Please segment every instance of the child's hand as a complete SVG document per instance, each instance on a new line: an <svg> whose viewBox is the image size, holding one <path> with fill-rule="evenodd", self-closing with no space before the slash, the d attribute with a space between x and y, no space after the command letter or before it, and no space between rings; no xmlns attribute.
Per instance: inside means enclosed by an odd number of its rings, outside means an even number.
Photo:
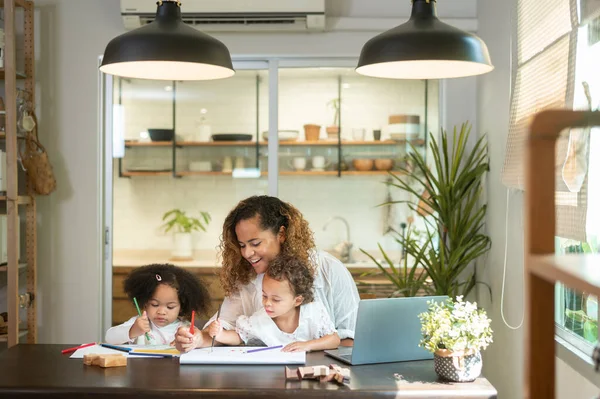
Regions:
<svg viewBox="0 0 600 399"><path fill-rule="evenodd" d="M282 350L284 352L309 352L310 350L310 343L308 342L304 342L298 341L289 344L285 346Z"/></svg>
<svg viewBox="0 0 600 399"><path fill-rule="evenodd" d="M189 327L180 327L177 331L174 342L175 342L175 346L180 352L185 353L202 346L203 342L203 338L202 331L197 328L194 330L194 334L190 334Z"/></svg>
<svg viewBox="0 0 600 399"><path fill-rule="evenodd" d="M129 331L129 335L130 339L134 339L146 333L151 331L150 324L145 310L142 315L137 318L132 326Z"/></svg>
<svg viewBox="0 0 600 399"><path fill-rule="evenodd" d="M209 325L208 332L210 337L215 337L219 335L223 330L223 328L221 324L218 319L217 319Z"/></svg>

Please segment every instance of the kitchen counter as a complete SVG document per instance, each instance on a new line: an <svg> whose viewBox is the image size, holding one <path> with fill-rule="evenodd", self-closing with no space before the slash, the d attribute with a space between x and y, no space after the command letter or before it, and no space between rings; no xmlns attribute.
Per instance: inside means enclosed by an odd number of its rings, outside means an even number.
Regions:
<svg viewBox="0 0 600 399"><path fill-rule="evenodd" d="M120 249L113 252L113 267L137 267L153 263L170 263L177 266L189 268L217 268L221 266L220 261L218 260L216 252L208 250L194 251L194 260L175 260L171 259L170 250L138 250ZM377 269L376 265L362 253L353 254L356 261L344 264L349 269ZM398 255L391 252L389 256L393 259L398 258Z"/></svg>
<svg viewBox="0 0 600 399"><path fill-rule="evenodd" d="M194 260L170 260L170 250L115 250L113 255L112 296L113 300L112 307L112 317L113 325L122 323L137 313L135 308L123 290L123 282L129 273L134 269L141 266L154 263L170 263L190 271L204 282L208 288L211 298L210 310L211 314L217 311L224 298L224 293L221 287L218 275L221 266L217 258L216 252L208 250L194 252ZM360 295L362 299L390 297L396 289L387 278L377 273L378 269L376 265L362 253L354 255L358 262L345 264L357 285ZM397 259L399 255L391 253L392 259Z"/></svg>

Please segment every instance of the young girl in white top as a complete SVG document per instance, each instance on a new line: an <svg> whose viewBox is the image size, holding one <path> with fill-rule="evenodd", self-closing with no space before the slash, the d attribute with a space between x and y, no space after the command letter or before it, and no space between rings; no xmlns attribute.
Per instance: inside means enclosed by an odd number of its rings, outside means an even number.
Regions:
<svg viewBox="0 0 600 399"><path fill-rule="evenodd" d="M190 326L189 320L193 310L204 315L208 309L210 301L208 290L200 280L193 274L181 268L168 264L153 264L137 268L132 271L124 282L124 289L131 301L135 298L143 311L142 316L135 316L123 324L111 328L106 332L105 342L112 344L167 345L172 344L178 328L182 326Z"/></svg>
<svg viewBox="0 0 600 399"><path fill-rule="evenodd" d="M340 343L340 339L329 315L322 303L314 300L313 287L314 278L310 269L299 259L283 255L272 261L262 280L262 296L263 308L248 317L243 315L237 319L235 330L224 330L219 320L215 320L209 327L209 335L225 345L237 345L242 344L275 346L280 345L284 346L283 351L291 352L302 351L311 351L337 348Z"/></svg>

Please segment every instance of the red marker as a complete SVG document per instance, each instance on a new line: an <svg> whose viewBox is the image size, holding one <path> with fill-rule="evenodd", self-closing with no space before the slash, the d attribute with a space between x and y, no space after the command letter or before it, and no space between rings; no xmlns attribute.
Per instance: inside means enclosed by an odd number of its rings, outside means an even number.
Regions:
<svg viewBox="0 0 600 399"><path fill-rule="evenodd" d="M195 316L195 312L194 310L192 311L191 320L190 333L193 334L194 334L194 322Z"/></svg>
<svg viewBox="0 0 600 399"><path fill-rule="evenodd" d="M96 343L87 343L89 344L84 344L79 346L66 349L62 350L61 354L65 354L69 353L74 352L79 349L87 347L96 345Z"/></svg>

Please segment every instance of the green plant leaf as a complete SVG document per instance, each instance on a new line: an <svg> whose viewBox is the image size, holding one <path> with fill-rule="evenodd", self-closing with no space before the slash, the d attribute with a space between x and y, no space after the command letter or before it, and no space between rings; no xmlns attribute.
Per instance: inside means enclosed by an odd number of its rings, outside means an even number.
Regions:
<svg viewBox="0 0 600 399"><path fill-rule="evenodd" d="M167 233L175 229L176 232L183 233L190 233L193 231L206 231L206 227L211 219L209 213L205 212L200 212L200 214L205 223L203 224L198 218L187 216L186 212L179 209L173 209L168 211L163 215L162 220L166 222L161 226L166 234Z"/></svg>

